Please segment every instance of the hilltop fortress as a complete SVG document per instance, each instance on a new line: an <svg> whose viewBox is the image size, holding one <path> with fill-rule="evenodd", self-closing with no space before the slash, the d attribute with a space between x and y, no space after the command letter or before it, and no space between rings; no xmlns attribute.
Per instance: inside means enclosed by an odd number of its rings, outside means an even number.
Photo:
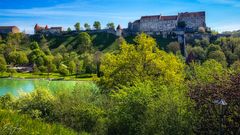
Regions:
<svg viewBox="0 0 240 135"><path fill-rule="evenodd" d="M135 21L132 23L131 21L128 25L128 28L124 30L127 32L134 33L144 32L150 34L150 35L155 34L157 35L162 34L168 34L179 29L183 29L182 30L191 32L198 31L199 28L202 27L206 29L205 12L186 12L184 13L178 13L178 15L166 16L159 15L149 16L142 16L141 19Z"/></svg>

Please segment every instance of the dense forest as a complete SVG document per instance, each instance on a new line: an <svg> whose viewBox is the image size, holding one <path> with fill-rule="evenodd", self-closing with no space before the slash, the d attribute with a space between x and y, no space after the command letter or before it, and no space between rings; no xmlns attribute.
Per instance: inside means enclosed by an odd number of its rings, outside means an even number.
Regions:
<svg viewBox="0 0 240 135"><path fill-rule="evenodd" d="M11 67L22 66L33 66L33 74L39 74L46 73L50 75L54 73L58 73L62 76L79 76L82 74L96 74L92 80L82 85L78 85L72 90L66 90L53 93L43 89L37 89L33 92L28 94L23 94L18 97L7 95L0 97L0 134L25 134L29 133L50 134L98 134L121 135L158 134L162 135L169 134L179 135L190 134L214 134L223 133L231 135L240 134L240 54L240 37L222 37L215 40L205 39L196 39L188 43L187 48L188 58L181 57L179 44L175 41L164 41L156 37L152 37L143 33L135 37L119 38L109 34L90 34L83 32L76 35L66 35L62 37L29 36L22 34L11 34L1 37L0 42L0 71L3 77L7 75L14 75L17 71ZM221 111L222 107L214 102L223 100L227 103L227 110ZM42 126L33 127L31 123Z"/></svg>

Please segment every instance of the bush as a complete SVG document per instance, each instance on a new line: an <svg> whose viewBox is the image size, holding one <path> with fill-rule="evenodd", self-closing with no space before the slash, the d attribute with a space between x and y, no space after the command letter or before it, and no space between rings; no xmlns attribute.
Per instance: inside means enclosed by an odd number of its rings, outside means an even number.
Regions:
<svg viewBox="0 0 240 135"><path fill-rule="evenodd" d="M72 130L65 128L62 126L55 124L48 124L38 120L33 120L29 117L25 115L20 115L12 111L10 111L0 110L0 134L3 135L8 135L13 134L17 135L36 134L40 134L51 135L55 134L72 135L77 135L77 133Z"/></svg>
<svg viewBox="0 0 240 135"><path fill-rule="evenodd" d="M61 75L65 76L69 75L69 71L67 66L62 64L61 64L58 70Z"/></svg>

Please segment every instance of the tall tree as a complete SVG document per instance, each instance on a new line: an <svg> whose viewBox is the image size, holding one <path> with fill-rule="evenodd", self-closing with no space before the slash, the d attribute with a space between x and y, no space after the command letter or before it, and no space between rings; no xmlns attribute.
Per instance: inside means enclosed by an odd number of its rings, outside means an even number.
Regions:
<svg viewBox="0 0 240 135"><path fill-rule="evenodd" d="M85 30L91 30L90 25L87 23L85 23L84 26Z"/></svg>
<svg viewBox="0 0 240 135"><path fill-rule="evenodd" d="M74 26L76 31L80 31L80 23L78 21Z"/></svg>
<svg viewBox="0 0 240 135"><path fill-rule="evenodd" d="M96 30L100 30L101 28L101 23L99 21L95 21L93 25L93 26Z"/></svg>
<svg viewBox="0 0 240 135"><path fill-rule="evenodd" d="M107 24L107 28L110 29L115 29L115 24L112 22L111 22Z"/></svg>

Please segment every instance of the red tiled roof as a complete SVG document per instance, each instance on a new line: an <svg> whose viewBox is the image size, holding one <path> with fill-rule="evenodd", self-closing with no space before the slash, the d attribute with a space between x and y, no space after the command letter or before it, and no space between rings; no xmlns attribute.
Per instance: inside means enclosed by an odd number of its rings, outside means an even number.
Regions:
<svg viewBox="0 0 240 135"><path fill-rule="evenodd" d="M151 16L142 16L141 19L158 19L162 16L158 15L155 15Z"/></svg>

